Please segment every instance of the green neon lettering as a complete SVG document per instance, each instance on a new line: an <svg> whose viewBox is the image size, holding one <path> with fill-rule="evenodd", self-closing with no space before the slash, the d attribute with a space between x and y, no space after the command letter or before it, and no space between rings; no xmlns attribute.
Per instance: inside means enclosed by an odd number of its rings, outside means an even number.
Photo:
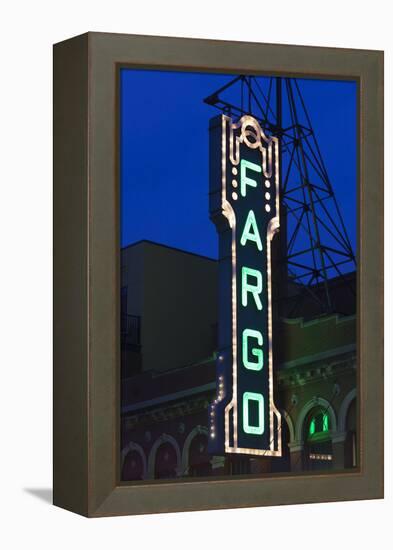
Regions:
<svg viewBox="0 0 393 550"><path fill-rule="evenodd" d="M263 349L253 347L250 353L258 359L255 361L249 361L248 356L248 338L256 338L259 346L263 346L263 336L259 331L247 328L243 330L242 338L243 358L243 363L244 367L250 370L258 371L263 368Z"/></svg>
<svg viewBox="0 0 393 550"><path fill-rule="evenodd" d="M262 251L262 244L257 224L254 212L250 210L247 217L244 227L240 242L244 247L248 240L255 242L259 251Z"/></svg>
<svg viewBox="0 0 393 550"><path fill-rule="evenodd" d="M257 181L253 179L248 177L246 173L247 169L252 170L255 172L259 173L262 171L261 166L246 160L242 159L240 163L240 184L241 194L244 198L246 195L246 186L248 185L252 187L257 187Z"/></svg>
<svg viewBox="0 0 393 550"><path fill-rule="evenodd" d="M262 310L262 303L259 295L262 291L262 275L260 271L250 268L243 266L242 269L242 304L245 308L248 304L248 300L247 296L249 291L253 295L256 306L258 310ZM256 280L256 284L251 284L247 281L249 277L254 277Z"/></svg>
<svg viewBox="0 0 393 550"><path fill-rule="evenodd" d="M245 433L256 435L260 435L264 433L264 398L262 394L249 392L245 392L243 395L243 428ZM255 401L258 405L258 421L257 425L250 425L249 418L249 401Z"/></svg>

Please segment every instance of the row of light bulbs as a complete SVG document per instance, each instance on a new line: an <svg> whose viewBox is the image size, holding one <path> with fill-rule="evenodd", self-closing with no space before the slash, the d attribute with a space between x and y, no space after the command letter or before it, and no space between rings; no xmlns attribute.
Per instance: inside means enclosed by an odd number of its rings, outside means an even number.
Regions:
<svg viewBox="0 0 393 550"><path fill-rule="evenodd" d="M210 436L213 440L214 439L216 435L215 418L216 417L215 410L216 405L224 398L224 377L221 375L218 380L219 381L218 388L218 394L211 406L210 415ZM222 360L222 356L219 356L219 360Z"/></svg>

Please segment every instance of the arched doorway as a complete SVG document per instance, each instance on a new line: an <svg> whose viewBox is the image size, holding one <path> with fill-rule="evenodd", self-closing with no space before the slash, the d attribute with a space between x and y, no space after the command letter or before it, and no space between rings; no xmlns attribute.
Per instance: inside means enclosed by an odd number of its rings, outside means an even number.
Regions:
<svg viewBox="0 0 393 550"><path fill-rule="evenodd" d="M304 424L304 431L303 435L304 445L304 470L326 470L332 468L333 456L331 433L332 428L330 415L327 410L320 407L315 407L307 414Z"/></svg>
<svg viewBox="0 0 393 550"><path fill-rule="evenodd" d="M122 467L122 472L121 477L122 481L134 481L141 480L145 478L146 468L145 456L142 449L138 446L134 444L130 444L128 448L125 449L125 455Z"/></svg>
<svg viewBox="0 0 393 550"><path fill-rule="evenodd" d="M177 470L178 466L177 455L176 451L174 447L171 443L167 441L162 443L158 448L156 452L155 460L154 477L156 479L162 479L175 478L177 475Z"/></svg>
<svg viewBox="0 0 393 550"><path fill-rule="evenodd" d="M287 472L291 470L291 461L289 444L291 440L290 432L288 422L288 415L282 413L281 427L282 457L272 457L271 464L271 471L276 473L279 472Z"/></svg>
<svg viewBox="0 0 393 550"><path fill-rule="evenodd" d="M199 433L193 437L189 449L189 465L188 470L189 476L196 477L210 476L211 470L210 457L207 450L208 444L208 439L206 433Z"/></svg>

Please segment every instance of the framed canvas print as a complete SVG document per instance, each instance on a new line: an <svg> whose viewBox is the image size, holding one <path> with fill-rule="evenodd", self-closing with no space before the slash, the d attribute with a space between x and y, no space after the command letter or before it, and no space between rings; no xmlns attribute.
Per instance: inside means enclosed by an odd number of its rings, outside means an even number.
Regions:
<svg viewBox="0 0 393 550"><path fill-rule="evenodd" d="M382 52L93 33L87 33L54 46L54 504L87 516L98 516L376 498L383 497L383 58Z"/></svg>

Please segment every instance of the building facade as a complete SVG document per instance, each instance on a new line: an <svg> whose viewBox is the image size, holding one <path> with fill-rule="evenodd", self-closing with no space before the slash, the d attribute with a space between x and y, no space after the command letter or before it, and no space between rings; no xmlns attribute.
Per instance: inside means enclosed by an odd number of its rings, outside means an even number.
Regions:
<svg viewBox="0 0 393 550"><path fill-rule="evenodd" d="M214 400L216 393L217 302L218 298L217 261L146 241L142 241L122 250L122 294L121 467L122 481L251 474L269 475L273 473L352 468L358 466L357 421L356 317L354 305L338 286L335 292L338 304L345 302L345 314L332 313L328 315L315 317L306 303L304 317L288 318L276 316L274 329L276 402L281 412L283 451L281 458L238 456L229 455L213 456L208 453L208 405Z"/></svg>

